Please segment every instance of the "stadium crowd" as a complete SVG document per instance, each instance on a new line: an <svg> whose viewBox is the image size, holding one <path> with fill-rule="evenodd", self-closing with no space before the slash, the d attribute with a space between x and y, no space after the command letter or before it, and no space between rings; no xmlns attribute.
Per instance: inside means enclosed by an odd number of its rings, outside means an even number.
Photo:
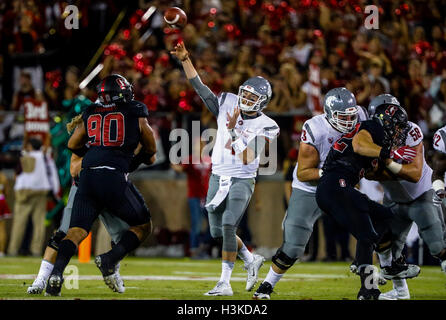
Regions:
<svg viewBox="0 0 446 320"><path fill-rule="evenodd" d="M127 6L126 15L96 62L105 65L98 77L118 72L134 84L135 98L147 104L151 117L151 124L158 132L165 151L169 149L168 135L171 129L179 127L183 118L189 119L200 118L203 127L216 127L215 120L183 76L179 61L168 53L179 40L186 43L202 80L216 93L223 91L237 93L239 84L251 76L260 75L270 80L273 88L273 99L266 110L278 123L281 128L279 147L280 168L286 172L296 159L299 137L303 122L311 116L322 112L322 99L327 90L343 85L355 94L358 104L366 107L372 98L382 93L390 93L397 97L409 114L409 119L421 127L425 136L427 159L431 154L431 144L433 133L446 122L446 16L446 3L442 1L419 1L415 0L393 1L332 0L320 1L305 0L273 1L248 0L122 1L103 0L99 1L81 0L75 1L14 0L0 3L0 110L22 112L23 106L22 100L26 97L46 102L50 111L62 114L66 113L69 102L81 93L94 100L94 81L84 90L79 89L88 64L115 21L125 2ZM6 152L5 146L12 140L22 138L19 115L13 119L6 113L0 113L0 147ZM163 20L163 10L174 5L182 7L188 16L188 25L181 31L167 28ZM69 30L64 27L64 7L72 3L79 8L80 30ZM372 3L379 7L379 29L368 29L363 25L366 18L365 5ZM149 19L145 20L144 15L151 6L158 8ZM170 169L166 156L164 163L157 168Z"/></svg>

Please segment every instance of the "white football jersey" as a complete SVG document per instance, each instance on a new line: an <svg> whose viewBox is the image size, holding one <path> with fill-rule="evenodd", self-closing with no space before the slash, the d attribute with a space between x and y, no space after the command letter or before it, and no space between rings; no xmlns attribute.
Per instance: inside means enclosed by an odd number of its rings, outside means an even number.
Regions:
<svg viewBox="0 0 446 320"><path fill-rule="evenodd" d="M432 188L431 184L432 170L426 162L424 155L424 146L423 149L423 161L422 176L418 182L414 183L401 179L390 181L382 181L381 183L384 189L385 195L386 198L399 203L406 203L416 199L424 193ZM423 143L423 134L419 126L414 123L409 121L411 128L407 136L406 145L413 147Z"/></svg>
<svg viewBox="0 0 446 320"><path fill-rule="evenodd" d="M217 119L218 127L216 141L213 148L212 159L212 173L221 176L226 176L240 178L252 178L256 176L260 160L260 153L255 160L245 166L242 160L234 152L231 145L232 141L231 135L227 129L227 113L232 115L238 104L238 96L231 93L224 93L219 96L219 113ZM240 114L235 127L236 131L241 131L252 136L262 136L268 141L275 139L279 134L280 130L276 122L261 112L261 115L252 119L242 119Z"/></svg>
<svg viewBox="0 0 446 320"><path fill-rule="evenodd" d="M436 131L434 137L433 141L433 145L434 149L442 153L446 153L446 126L444 126Z"/></svg>
<svg viewBox="0 0 446 320"><path fill-rule="evenodd" d="M316 148L319 154L319 161L318 168L322 168L333 143L339 139L344 134L333 128L326 118L325 114L321 114L313 117L304 123L301 136L301 142L309 144ZM315 193L316 191L318 181L308 182L302 182L298 180L297 173L298 163L296 163L293 174L293 180L292 187L308 192ZM363 110L358 110L358 120L361 121L367 120L367 116L366 112L360 112Z"/></svg>

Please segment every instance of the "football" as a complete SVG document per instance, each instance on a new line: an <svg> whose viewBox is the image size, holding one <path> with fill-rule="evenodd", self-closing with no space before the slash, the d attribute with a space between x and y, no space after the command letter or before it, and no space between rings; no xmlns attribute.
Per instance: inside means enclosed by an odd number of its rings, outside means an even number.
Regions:
<svg viewBox="0 0 446 320"><path fill-rule="evenodd" d="M167 9L164 14L164 19L166 23L170 26L174 28L183 28L187 23L187 16L183 10L177 7L172 7L168 9Z"/></svg>

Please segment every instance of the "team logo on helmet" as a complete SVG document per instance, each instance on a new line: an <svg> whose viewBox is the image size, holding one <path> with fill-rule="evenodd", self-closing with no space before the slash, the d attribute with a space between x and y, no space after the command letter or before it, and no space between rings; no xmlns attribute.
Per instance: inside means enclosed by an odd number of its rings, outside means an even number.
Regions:
<svg viewBox="0 0 446 320"><path fill-rule="evenodd" d="M397 107L395 105L391 105L386 109L385 113L390 116L394 116L395 112L397 111Z"/></svg>
<svg viewBox="0 0 446 320"><path fill-rule="evenodd" d="M117 82L121 89L125 89L126 88L126 84L125 83L122 79L118 78L116 78L116 82Z"/></svg>
<svg viewBox="0 0 446 320"><path fill-rule="evenodd" d="M329 107L333 107L334 103L337 102L342 103L342 100L338 99L337 98L335 95L334 95L327 97L326 102L326 103Z"/></svg>

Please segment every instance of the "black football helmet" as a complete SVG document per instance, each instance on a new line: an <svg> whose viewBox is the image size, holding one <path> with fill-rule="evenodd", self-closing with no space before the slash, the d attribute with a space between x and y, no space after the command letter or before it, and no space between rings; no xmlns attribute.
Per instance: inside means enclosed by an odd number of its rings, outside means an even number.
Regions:
<svg viewBox="0 0 446 320"><path fill-rule="evenodd" d="M384 145L392 147L399 147L404 145L410 128L408 121L408 116L405 110L400 105L392 104L382 104L376 107L375 112L372 118L379 123L383 127L385 132L385 136Z"/></svg>
<svg viewBox="0 0 446 320"><path fill-rule="evenodd" d="M113 74L104 78L97 86L97 90L99 101L104 105L114 105L117 103L123 103L132 101L134 99L133 86L129 83L127 79L122 76L118 74Z"/></svg>

